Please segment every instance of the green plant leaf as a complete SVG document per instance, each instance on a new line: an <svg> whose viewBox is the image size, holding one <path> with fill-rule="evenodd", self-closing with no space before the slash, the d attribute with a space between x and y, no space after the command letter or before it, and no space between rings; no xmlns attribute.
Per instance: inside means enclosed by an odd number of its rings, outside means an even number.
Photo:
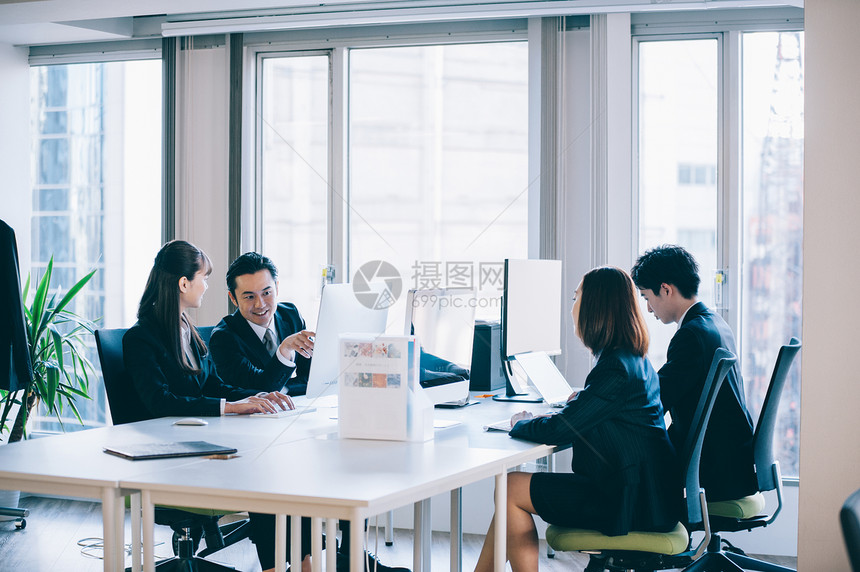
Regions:
<svg viewBox="0 0 860 572"><path fill-rule="evenodd" d="M51 257L45 272L36 289L30 311L31 317L31 339L35 341L39 339L38 331L41 325L43 315L53 268L53 257Z"/></svg>
<svg viewBox="0 0 860 572"><path fill-rule="evenodd" d="M57 409L56 396L60 380L61 370L58 366L53 365L47 369L47 381L46 392L43 396L43 402L50 411L54 411Z"/></svg>
<svg viewBox="0 0 860 572"><path fill-rule="evenodd" d="M53 352L56 357L59 369L63 372L65 370L63 360L64 360L63 341L62 335L53 327L49 327L50 332L53 344Z"/></svg>
<svg viewBox="0 0 860 572"><path fill-rule="evenodd" d="M54 313L62 312L64 309L78 293L90 280L96 272L96 268L89 272L89 273L79 280L76 284L72 286L60 302L54 309Z"/></svg>

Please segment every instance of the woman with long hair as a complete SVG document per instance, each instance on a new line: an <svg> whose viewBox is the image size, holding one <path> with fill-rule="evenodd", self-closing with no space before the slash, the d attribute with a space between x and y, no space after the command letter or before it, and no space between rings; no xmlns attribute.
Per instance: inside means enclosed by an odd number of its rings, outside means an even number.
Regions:
<svg viewBox="0 0 860 572"><path fill-rule="evenodd" d="M537 571L539 544L533 514L552 524L598 530L607 535L622 535L632 531L669 531L677 524L680 514L681 484L674 451L666 433L659 391L659 379L646 356L649 338L632 280L626 272L616 267L599 267L588 272L577 287L571 312L577 336L595 357L596 363L586 378L583 390L573 395L560 413L534 417L526 411L512 416L510 437L554 445L572 445L572 473L537 473L515 472L508 475L507 504L507 557L514 571ZM476 569L481 572L493 570L494 526L491 522Z"/></svg>
<svg viewBox="0 0 860 572"><path fill-rule="evenodd" d="M237 388L225 384L217 375L207 356L207 348L187 312L191 308L199 308L208 286L207 281L212 269L211 262L204 252L189 242L174 240L164 245L157 254L140 302L137 323L123 336L123 353L125 366L148 414L153 417L170 416L216 416L229 413L248 414L294 408L290 398L279 392L258 395L256 391Z"/></svg>

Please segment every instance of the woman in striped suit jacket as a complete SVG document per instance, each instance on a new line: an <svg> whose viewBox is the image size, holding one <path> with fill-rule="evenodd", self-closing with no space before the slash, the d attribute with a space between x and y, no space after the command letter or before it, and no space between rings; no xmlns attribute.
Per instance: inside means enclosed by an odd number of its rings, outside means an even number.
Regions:
<svg viewBox="0 0 860 572"><path fill-rule="evenodd" d="M632 531L669 531L677 524L681 506L681 483L674 450L667 436L659 392L659 379L646 356L649 338L632 280L626 272L616 267L600 267L586 273L576 291L572 313L577 335L595 357L597 363L586 378L583 390L571 396L566 406L557 414L534 417L526 411L512 416L511 437L555 445L572 445L572 473L511 473L508 479L507 556L515 572L538 569L538 539L532 514L536 514L547 522L564 526L598 530L607 535L622 535ZM488 571L493 569L494 527L491 523L476 570Z"/></svg>

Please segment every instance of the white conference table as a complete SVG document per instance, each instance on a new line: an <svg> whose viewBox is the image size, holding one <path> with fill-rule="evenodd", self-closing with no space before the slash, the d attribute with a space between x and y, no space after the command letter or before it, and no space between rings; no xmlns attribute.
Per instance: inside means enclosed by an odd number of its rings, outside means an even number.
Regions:
<svg viewBox="0 0 860 572"><path fill-rule="evenodd" d="M459 488L492 476L496 481L496 506L505 507L508 469L551 454L553 447L510 439L506 434L483 432L483 422L523 409L543 411L546 405L494 403L490 402L455 410L437 410L437 417L463 421L456 426L435 430L435 439L422 443L390 441L339 439L336 432L335 410L324 408L304 416L300 426L316 425L316 437L271 440L258 434L258 441L231 460L210 460L139 474L120 482L122 489L141 491L143 514L144 571L154 570L152 530L154 504L223 508L276 514L276 570L285 570L285 517L314 517L313 539L320 537L321 519L328 520L327 527L334 527L334 518L351 521L351 569L363 570L364 519L409 504L416 504L414 572L429 570L429 498L440 493L452 492L452 516L459 513ZM229 436L220 433L236 426L225 417L224 423L198 429L211 441L230 445ZM505 535L496 535L496 569L504 570ZM459 568L460 530L452 531L452 566ZM298 561L300 527L293 526L291 563ZM506 530L506 511L496 511L496 530ZM313 568L321 567L321 543L314 542ZM268 446L260 447L261 441L269 441ZM329 431L324 431L328 419Z"/></svg>
<svg viewBox="0 0 860 572"><path fill-rule="evenodd" d="M320 537L321 518L353 521L351 565L356 566L363 559L363 519L414 502L416 510L414 571L429 570L429 528L429 497L450 491L452 495L452 516L459 511L459 487L493 476L496 480L496 506L505 506L507 469L551 454L552 447L510 439L505 433L483 433L482 424L521 409L545 410L545 405L489 403L454 410L437 410L436 417L463 421L459 425L435 431L435 440L419 443L337 439L335 409L320 407L317 411L296 417L269 420L243 416L210 417L206 426L174 426L172 417L30 440L0 447L0 488L93 498L102 500L106 571L121 570L124 564L124 496L132 495L134 512L139 491L143 500L144 526L144 555L149 554L149 570L154 565L152 535L153 505L157 503L315 517L314 539ZM105 445L202 440L239 449L239 457L228 460L213 460L196 457L141 461L130 461L102 452ZM285 517L277 518L278 568L285 568ZM133 569L139 569L139 519L132 517ZM505 535L497 535L496 566L503 570ZM452 567L460 551L459 532L452 527ZM496 530L505 530L505 510L496 512ZM300 527L293 527L293 548L298 552ZM319 567L319 553L314 564Z"/></svg>

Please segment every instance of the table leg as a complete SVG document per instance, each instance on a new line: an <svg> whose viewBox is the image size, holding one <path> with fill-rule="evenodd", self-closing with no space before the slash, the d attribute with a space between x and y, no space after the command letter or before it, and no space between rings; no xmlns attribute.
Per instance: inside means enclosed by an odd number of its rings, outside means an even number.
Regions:
<svg viewBox="0 0 860 572"><path fill-rule="evenodd" d="M116 490L112 487L104 487L102 491L103 544L104 557L103 564L105 572L109 572L118 569L117 563L118 559L116 540L116 512L115 508L116 502Z"/></svg>
<svg viewBox="0 0 860 572"><path fill-rule="evenodd" d="M327 537L326 558L326 570L330 572L336 570L337 544L337 520L333 519L326 519L326 533Z"/></svg>
<svg viewBox="0 0 860 572"><path fill-rule="evenodd" d="M496 484L495 489L495 535L494 558L494 572L504 572L506 565L506 551L507 513L507 472L505 471L497 475L495 479Z"/></svg>
<svg viewBox="0 0 860 572"><path fill-rule="evenodd" d="M322 560L322 519L318 517L314 517L312 520L311 538L312 550L311 554L312 560L312 572L321 572ZM301 567L298 567L297 570Z"/></svg>
<svg viewBox="0 0 860 572"><path fill-rule="evenodd" d="M429 498L414 504L414 531L413 566L414 572L430 572L431 557L431 503Z"/></svg>
<svg viewBox="0 0 860 572"><path fill-rule="evenodd" d="M154 508L149 491L145 490L141 492L143 547L143 558L144 572L155 572L154 547Z"/></svg>
<svg viewBox="0 0 860 572"><path fill-rule="evenodd" d="M450 568L451 572L460 572L462 568L462 487L451 491L450 526Z"/></svg>
<svg viewBox="0 0 860 572"><path fill-rule="evenodd" d="M350 524L350 570L355 571L360 571L365 569L364 556L365 551L364 519L361 515L354 514L349 520Z"/></svg>
<svg viewBox="0 0 860 572"><path fill-rule="evenodd" d="M132 572L141 572L141 503L141 494L138 492L132 494L130 503L131 519L131 558L132 556L131 568Z"/></svg>
<svg viewBox="0 0 860 572"><path fill-rule="evenodd" d="M287 516L284 514L277 514L275 520L275 572L286 572L286 561L287 557L286 550L286 538Z"/></svg>
<svg viewBox="0 0 860 572"><path fill-rule="evenodd" d="M555 456L553 452L545 458L546 460L545 471L550 473L555 472ZM547 543L546 546L546 553L548 558L554 558L555 552L553 548Z"/></svg>
<svg viewBox="0 0 860 572"><path fill-rule="evenodd" d="M392 546L394 538L394 510L386 512L385 544L387 546Z"/></svg>
<svg viewBox="0 0 860 572"><path fill-rule="evenodd" d="M116 500L114 504L115 512L114 524L116 529L115 542L117 558L116 562L118 569L125 570L125 546L124 539L125 525L125 496L118 489L114 492Z"/></svg>

